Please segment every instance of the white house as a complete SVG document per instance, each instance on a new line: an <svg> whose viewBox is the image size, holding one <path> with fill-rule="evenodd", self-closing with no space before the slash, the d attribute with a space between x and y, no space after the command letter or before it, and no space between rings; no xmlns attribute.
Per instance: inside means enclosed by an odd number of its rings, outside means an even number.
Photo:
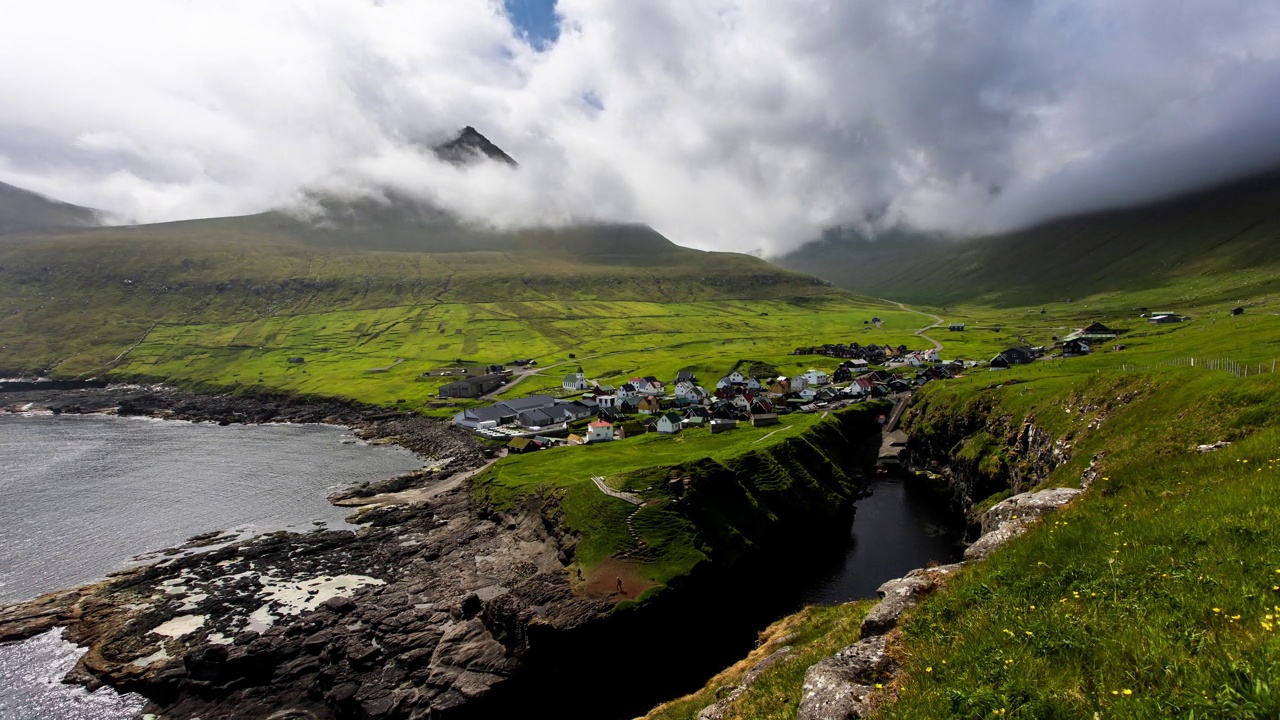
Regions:
<svg viewBox="0 0 1280 720"><path fill-rule="evenodd" d="M829 380L828 374L820 370L812 369L805 373L801 377L805 378L806 385L818 386L827 384Z"/></svg>
<svg viewBox="0 0 1280 720"><path fill-rule="evenodd" d="M565 376L562 385L563 389L570 391L583 391L589 388L583 369L579 366L576 373Z"/></svg>
<svg viewBox="0 0 1280 720"><path fill-rule="evenodd" d="M602 395L595 398L598 407L603 408L612 408L616 407L618 399L616 395Z"/></svg>
<svg viewBox="0 0 1280 720"><path fill-rule="evenodd" d="M641 394L636 387L631 383L625 383L617 388L616 395L620 400L632 397L637 397Z"/></svg>
<svg viewBox="0 0 1280 720"><path fill-rule="evenodd" d="M586 440L587 443L605 442L614 440L614 427L611 423L604 421L596 421L589 424Z"/></svg>
<svg viewBox="0 0 1280 720"><path fill-rule="evenodd" d="M799 392L805 389L810 384L807 375L797 375L790 379L790 392Z"/></svg>
<svg viewBox="0 0 1280 720"><path fill-rule="evenodd" d="M757 392L761 390L762 386L759 380L753 377L746 379L746 386L748 390L753 392Z"/></svg>
<svg viewBox="0 0 1280 720"><path fill-rule="evenodd" d="M640 395L658 395L660 396L665 394L665 383L652 376L631 378L630 383L637 391Z"/></svg>
<svg viewBox="0 0 1280 720"><path fill-rule="evenodd" d="M740 372L735 370L725 377L730 383L735 385L744 384L746 381L746 377Z"/></svg>
<svg viewBox="0 0 1280 720"><path fill-rule="evenodd" d="M675 413L665 413L658 418L656 425L656 429L658 433L667 434L674 434L680 431L682 426L680 416Z"/></svg>

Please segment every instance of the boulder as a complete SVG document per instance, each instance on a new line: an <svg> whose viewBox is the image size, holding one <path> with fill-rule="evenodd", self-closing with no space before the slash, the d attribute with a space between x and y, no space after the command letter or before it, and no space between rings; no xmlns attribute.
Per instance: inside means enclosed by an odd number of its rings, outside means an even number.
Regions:
<svg viewBox="0 0 1280 720"><path fill-rule="evenodd" d="M1003 524L1015 520L1028 522L1037 518L1050 511L1058 509L1067 504L1084 491L1074 488L1055 488L1041 491L1024 493L1011 497L997 504L985 512L980 519L982 531L985 534L997 529Z"/></svg>
<svg viewBox="0 0 1280 720"><path fill-rule="evenodd" d="M894 665L886 652L886 636L880 635L865 639L844 648L831 657L810 667L805 676L796 720L845 720L865 717L870 711L869 699L876 683L888 678Z"/></svg>

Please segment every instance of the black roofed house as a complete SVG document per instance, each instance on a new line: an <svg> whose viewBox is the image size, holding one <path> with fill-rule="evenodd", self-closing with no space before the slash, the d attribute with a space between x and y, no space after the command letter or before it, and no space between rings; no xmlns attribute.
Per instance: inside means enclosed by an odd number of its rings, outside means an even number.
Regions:
<svg viewBox="0 0 1280 720"><path fill-rule="evenodd" d="M1000 353L1009 365L1016 365L1029 364L1033 362L1035 358L1030 349L1022 347L1012 347Z"/></svg>
<svg viewBox="0 0 1280 720"><path fill-rule="evenodd" d="M1231 311L1231 316L1239 316L1244 314L1244 307L1240 306L1236 306Z"/></svg>
<svg viewBox="0 0 1280 720"><path fill-rule="evenodd" d="M692 371L682 370L677 373L675 380L675 382L688 382L692 383L696 382L696 377Z"/></svg>
<svg viewBox="0 0 1280 720"><path fill-rule="evenodd" d="M506 380L506 376L500 373L490 373L474 377L470 377L446 384L440 388L439 393L440 398L473 398L482 396L500 387Z"/></svg>
<svg viewBox="0 0 1280 720"><path fill-rule="evenodd" d="M1085 340L1079 338L1064 342L1062 348L1064 357L1074 357L1086 355L1090 353L1092 349L1090 343Z"/></svg>
<svg viewBox="0 0 1280 720"><path fill-rule="evenodd" d="M751 423L753 427L760 427L778 424L780 422L777 413L763 413L751 416Z"/></svg>
<svg viewBox="0 0 1280 720"><path fill-rule="evenodd" d="M1148 322L1152 324L1167 324L1183 322L1185 318L1179 315L1165 312L1155 313L1153 312Z"/></svg>
<svg viewBox="0 0 1280 720"><path fill-rule="evenodd" d="M540 409L534 409L521 412L518 415L517 420L519 424L527 428L541 428L557 424L558 421L546 410Z"/></svg>
<svg viewBox="0 0 1280 720"><path fill-rule="evenodd" d="M727 419L718 418L710 420L709 426L711 434L717 434L735 428L737 424L736 419Z"/></svg>

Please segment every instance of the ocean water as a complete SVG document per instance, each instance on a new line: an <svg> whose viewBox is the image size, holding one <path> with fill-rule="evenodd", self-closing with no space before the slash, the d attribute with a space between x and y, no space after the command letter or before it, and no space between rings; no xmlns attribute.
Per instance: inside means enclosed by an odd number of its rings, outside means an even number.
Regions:
<svg viewBox="0 0 1280 720"><path fill-rule="evenodd" d="M422 460L403 448L360 444L343 428L315 425L218 426L211 424L97 416L0 416L0 604L32 599L48 591L94 581L143 554L178 545L194 535L216 531L259 533L283 529L306 531L317 527L342 528L349 509L331 507L324 498L333 490L364 481L375 481L422 467ZM77 719L111 720L137 716L140 700L103 690L93 694L58 682L82 652L53 632L21 643L0 646L0 720Z"/></svg>

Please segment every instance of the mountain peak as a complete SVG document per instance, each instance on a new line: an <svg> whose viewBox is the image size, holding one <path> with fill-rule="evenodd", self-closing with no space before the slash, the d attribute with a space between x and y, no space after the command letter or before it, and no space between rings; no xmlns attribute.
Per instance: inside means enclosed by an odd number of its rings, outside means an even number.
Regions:
<svg viewBox="0 0 1280 720"><path fill-rule="evenodd" d="M517 162L501 149L473 127L468 125L453 140L433 147L433 152L441 159L456 165L467 165L484 158L503 162L513 166L518 166Z"/></svg>

